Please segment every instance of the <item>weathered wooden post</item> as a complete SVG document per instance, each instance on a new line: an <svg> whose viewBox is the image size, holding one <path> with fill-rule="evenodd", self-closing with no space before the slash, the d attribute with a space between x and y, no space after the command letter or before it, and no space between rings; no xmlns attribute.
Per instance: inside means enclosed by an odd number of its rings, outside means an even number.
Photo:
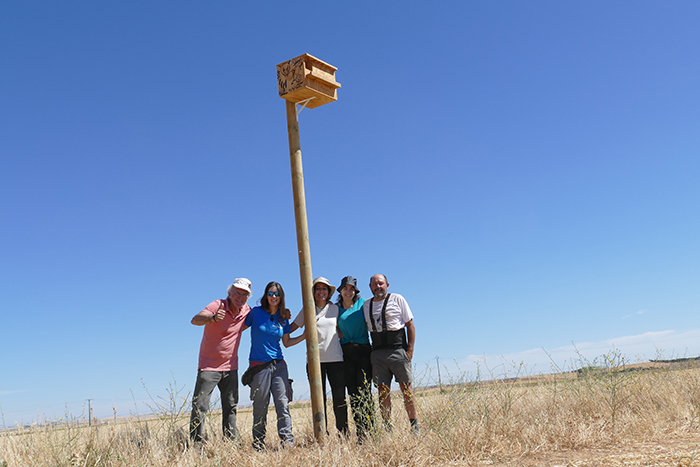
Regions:
<svg viewBox="0 0 700 467"><path fill-rule="evenodd" d="M309 374L315 440L322 442L326 432L326 425L322 387L314 301L312 287L312 272L306 208L300 143L297 106L312 108L337 100L336 91L341 85L335 81L336 68L308 54L305 54L277 65L277 75L279 95L286 100L286 109L291 166L298 252L306 332L307 358Z"/></svg>

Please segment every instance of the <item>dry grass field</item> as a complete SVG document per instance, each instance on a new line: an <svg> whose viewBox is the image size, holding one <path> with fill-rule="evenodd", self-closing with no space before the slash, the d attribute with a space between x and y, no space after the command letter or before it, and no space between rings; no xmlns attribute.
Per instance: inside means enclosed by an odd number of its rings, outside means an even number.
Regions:
<svg viewBox="0 0 700 467"><path fill-rule="evenodd" d="M314 443L308 405L296 405L292 412L296 442L293 448L276 448L274 410L270 410L267 441L271 449L260 454L251 448L251 410L239 410L240 445L225 441L220 436L219 419L215 414L208 420L210 440L204 447L192 447L187 444L187 406L173 399L174 407L163 407L157 418L147 420L103 421L91 427L67 423L46 427L39 426L0 433L0 467L62 466L230 466L284 465L291 466L355 466L362 467L447 465L453 466L700 466L700 369L673 364L662 364L627 367L615 355L602 358L602 364L571 373L483 382L455 382L444 387L420 390L416 394L421 424L420 437L411 436L399 394L394 395L394 431L382 432L364 444L357 445L354 438L340 439L332 433L323 444Z"/></svg>

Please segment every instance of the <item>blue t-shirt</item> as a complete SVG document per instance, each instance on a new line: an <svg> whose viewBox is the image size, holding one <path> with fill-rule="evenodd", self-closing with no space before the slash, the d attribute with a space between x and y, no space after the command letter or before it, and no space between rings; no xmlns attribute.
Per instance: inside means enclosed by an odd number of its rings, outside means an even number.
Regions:
<svg viewBox="0 0 700 467"><path fill-rule="evenodd" d="M259 362L267 362L274 359L279 360L283 359L280 343L283 335L291 333L291 328L288 320L279 321L279 314L271 315L263 308L259 306L252 309L246 318L245 323L251 330L251 348L249 360Z"/></svg>
<svg viewBox="0 0 700 467"><path fill-rule="evenodd" d="M344 310L341 305L338 305L340 312L338 319L338 326L344 337L340 341L341 344L351 343L364 344L369 344L369 338L362 307L365 301L363 298L359 298L350 309Z"/></svg>

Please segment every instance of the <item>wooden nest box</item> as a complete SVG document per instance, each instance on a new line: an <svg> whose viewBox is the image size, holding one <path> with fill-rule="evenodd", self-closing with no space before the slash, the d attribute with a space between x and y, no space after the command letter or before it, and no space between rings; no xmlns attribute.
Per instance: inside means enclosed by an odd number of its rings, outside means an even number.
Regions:
<svg viewBox="0 0 700 467"><path fill-rule="evenodd" d="M337 89L341 87L340 83L335 81L335 72L337 68L308 54L305 54L277 65L277 74L279 95L289 102L298 103L310 99L306 104L306 108L315 108L328 103L337 100Z"/></svg>

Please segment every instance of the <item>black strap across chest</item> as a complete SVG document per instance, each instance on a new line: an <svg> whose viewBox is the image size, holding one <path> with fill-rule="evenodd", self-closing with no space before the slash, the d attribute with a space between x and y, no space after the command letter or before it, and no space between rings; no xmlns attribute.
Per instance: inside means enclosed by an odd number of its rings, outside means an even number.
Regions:
<svg viewBox="0 0 700 467"><path fill-rule="evenodd" d="M386 323L386 309L388 302L389 298L391 294L387 294L386 298L382 307L381 313L382 327L381 332L385 332L388 331ZM369 313L371 320L373 332L378 332L376 326L373 314L373 304L374 300L370 300Z"/></svg>
<svg viewBox="0 0 700 467"><path fill-rule="evenodd" d="M382 349L390 349L407 348L407 339L405 325L402 329L394 331L389 331L386 322L386 310L390 295L388 294L382 307L381 314L381 319L382 329L378 332L373 313L373 304L374 300L370 300L369 310L369 314L372 327L371 338L372 336L372 346L373 350Z"/></svg>

